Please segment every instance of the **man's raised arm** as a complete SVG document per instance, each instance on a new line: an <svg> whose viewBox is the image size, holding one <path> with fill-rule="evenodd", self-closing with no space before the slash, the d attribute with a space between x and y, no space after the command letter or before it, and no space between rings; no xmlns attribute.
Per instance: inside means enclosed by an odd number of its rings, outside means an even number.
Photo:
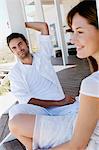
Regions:
<svg viewBox="0 0 99 150"><path fill-rule="evenodd" d="M47 23L43 22L25 22L25 26L28 28L30 28L38 31L41 32L42 35L49 35L49 29Z"/></svg>

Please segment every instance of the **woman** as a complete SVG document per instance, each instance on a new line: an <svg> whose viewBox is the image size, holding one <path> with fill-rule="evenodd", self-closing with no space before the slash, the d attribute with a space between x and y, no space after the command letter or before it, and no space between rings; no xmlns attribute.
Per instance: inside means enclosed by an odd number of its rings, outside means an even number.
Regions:
<svg viewBox="0 0 99 150"><path fill-rule="evenodd" d="M82 81L80 92L80 107L73 135L71 139L68 143L65 143L55 148L51 148L54 150L86 150L84 149L91 150L99 150L99 33L96 9L96 6L95 1L84 1L82 2L81 2L70 11L67 17L68 23L68 24L72 30L73 31L72 42L76 46L77 50L77 57L81 58L85 58L89 57L90 60L92 64L94 72L88 77Z"/></svg>
<svg viewBox="0 0 99 150"><path fill-rule="evenodd" d="M68 23L73 32L72 41L72 42L77 48L77 56L80 58L85 58L89 57L91 61L93 67L93 71L92 75L91 75L82 81L80 92L80 108L78 114L77 112L65 114L64 116L49 116L39 115L35 116L31 115L30 116L26 115L23 115L23 120L21 117L21 121L25 123L28 130L22 130L22 128L21 123L17 125L17 129L13 129L19 132L20 130L20 135L25 135L29 138L25 138L21 136L21 140L20 141L30 150L44 149L46 150L51 148L51 150L85 150L83 149L92 150L99 150L99 121L98 123L99 117L99 34L97 16L96 9L96 5L95 1L84 1L82 2L81 2L70 11L68 15ZM33 140L33 146L32 143L32 138ZM20 139L20 137L17 138ZM17 120L17 115L16 118Z"/></svg>

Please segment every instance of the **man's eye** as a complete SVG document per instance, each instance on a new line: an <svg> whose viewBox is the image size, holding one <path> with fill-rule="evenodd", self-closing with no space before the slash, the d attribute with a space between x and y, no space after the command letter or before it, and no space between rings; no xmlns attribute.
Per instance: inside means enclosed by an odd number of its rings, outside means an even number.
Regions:
<svg viewBox="0 0 99 150"><path fill-rule="evenodd" d="M22 44L22 42L19 42L18 45L21 46Z"/></svg>
<svg viewBox="0 0 99 150"><path fill-rule="evenodd" d="M14 50L17 48L15 47L11 48Z"/></svg>
<svg viewBox="0 0 99 150"><path fill-rule="evenodd" d="M79 34L80 32L80 34L84 32L80 31L78 31Z"/></svg>

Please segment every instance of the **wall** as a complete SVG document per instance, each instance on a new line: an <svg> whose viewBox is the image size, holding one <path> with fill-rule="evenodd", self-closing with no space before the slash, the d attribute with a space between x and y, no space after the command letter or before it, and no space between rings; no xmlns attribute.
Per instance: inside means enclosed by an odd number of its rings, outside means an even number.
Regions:
<svg viewBox="0 0 99 150"><path fill-rule="evenodd" d="M60 41L58 37L59 37L59 33L57 23L57 19L55 7L52 3L52 5L44 5L43 7L44 13L45 21L48 22L49 26L51 24L55 24L56 29L57 39L60 46ZM63 5L61 3L60 7L61 11L62 21L63 27L64 25L64 18L65 18Z"/></svg>
<svg viewBox="0 0 99 150"><path fill-rule="evenodd" d="M5 0L0 0L0 4L1 2L0 7L0 48L4 47L6 42L6 36L9 35L10 31L11 32L9 27L8 20L8 15L7 11L6 2Z"/></svg>
<svg viewBox="0 0 99 150"><path fill-rule="evenodd" d="M63 5L64 9L64 12L65 16L68 16L67 15L70 9L78 3L81 1L79 0L62 0ZM65 20L65 23L64 23L66 26L67 28L67 24ZM65 18L66 21L66 17L65 17Z"/></svg>

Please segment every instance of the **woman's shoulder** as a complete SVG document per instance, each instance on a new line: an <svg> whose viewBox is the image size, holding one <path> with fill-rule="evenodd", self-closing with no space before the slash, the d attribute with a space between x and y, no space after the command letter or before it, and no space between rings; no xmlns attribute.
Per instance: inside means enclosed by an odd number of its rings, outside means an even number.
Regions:
<svg viewBox="0 0 99 150"><path fill-rule="evenodd" d="M99 97L99 71L95 72L89 76L82 80L80 91L80 93L90 96L92 96Z"/></svg>
<svg viewBox="0 0 99 150"><path fill-rule="evenodd" d="M85 83L90 83L88 82L92 83L94 82L95 84L96 82L99 83L99 71L97 71L93 73L84 79L81 81Z"/></svg>

